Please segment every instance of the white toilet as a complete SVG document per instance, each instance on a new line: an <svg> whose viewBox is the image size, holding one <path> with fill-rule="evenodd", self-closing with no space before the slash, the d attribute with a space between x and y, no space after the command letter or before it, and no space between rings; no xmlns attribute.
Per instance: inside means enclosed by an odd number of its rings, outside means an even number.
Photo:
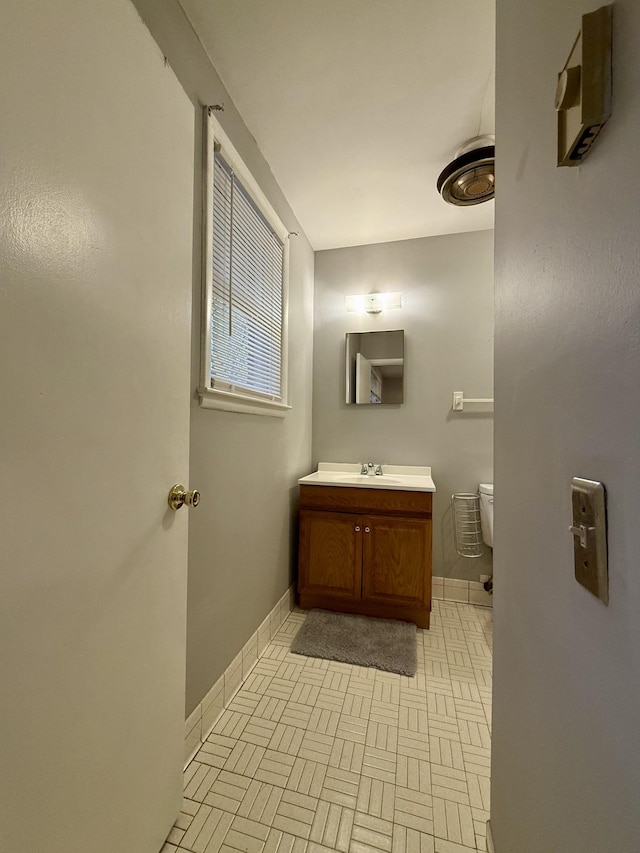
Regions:
<svg viewBox="0 0 640 853"><path fill-rule="evenodd" d="M494 488L493 484L479 483L480 507L480 514L483 540L488 547L493 548L493 492Z"/></svg>

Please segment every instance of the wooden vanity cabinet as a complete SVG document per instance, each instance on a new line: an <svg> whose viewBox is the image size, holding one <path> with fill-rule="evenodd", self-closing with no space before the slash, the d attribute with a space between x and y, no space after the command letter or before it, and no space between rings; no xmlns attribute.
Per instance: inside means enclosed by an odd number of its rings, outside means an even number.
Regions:
<svg viewBox="0 0 640 853"><path fill-rule="evenodd" d="M298 589L300 606L305 609L314 607L415 622L420 627L428 627L431 597L431 525L432 493L368 488L300 485L300 533Z"/></svg>

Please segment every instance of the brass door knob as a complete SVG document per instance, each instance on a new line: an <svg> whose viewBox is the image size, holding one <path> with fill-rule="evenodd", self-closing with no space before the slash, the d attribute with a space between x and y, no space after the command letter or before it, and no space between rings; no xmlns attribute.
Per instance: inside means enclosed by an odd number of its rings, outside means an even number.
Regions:
<svg viewBox="0 0 640 853"><path fill-rule="evenodd" d="M190 507L197 507L201 500L201 496L199 490L186 490L182 484L175 484L171 489L168 496L168 505L174 511L179 509L185 504Z"/></svg>

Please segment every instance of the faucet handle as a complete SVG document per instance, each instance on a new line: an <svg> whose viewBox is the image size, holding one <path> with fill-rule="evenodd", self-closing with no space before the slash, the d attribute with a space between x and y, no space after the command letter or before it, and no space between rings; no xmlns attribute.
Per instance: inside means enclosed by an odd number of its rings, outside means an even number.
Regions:
<svg viewBox="0 0 640 853"><path fill-rule="evenodd" d="M382 464L378 463L375 467L375 475L378 476L382 476L383 474L382 468Z"/></svg>
<svg viewBox="0 0 640 853"><path fill-rule="evenodd" d="M367 475L368 473L368 467L367 463L361 463L361 469L360 474L363 475Z"/></svg>

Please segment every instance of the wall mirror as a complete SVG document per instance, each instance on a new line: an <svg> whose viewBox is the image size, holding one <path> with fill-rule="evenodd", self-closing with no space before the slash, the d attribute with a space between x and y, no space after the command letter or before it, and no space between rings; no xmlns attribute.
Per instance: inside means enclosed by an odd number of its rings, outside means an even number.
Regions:
<svg viewBox="0 0 640 853"><path fill-rule="evenodd" d="M346 403L351 404L399 404L403 402L404 350L404 330L381 332L346 333Z"/></svg>

